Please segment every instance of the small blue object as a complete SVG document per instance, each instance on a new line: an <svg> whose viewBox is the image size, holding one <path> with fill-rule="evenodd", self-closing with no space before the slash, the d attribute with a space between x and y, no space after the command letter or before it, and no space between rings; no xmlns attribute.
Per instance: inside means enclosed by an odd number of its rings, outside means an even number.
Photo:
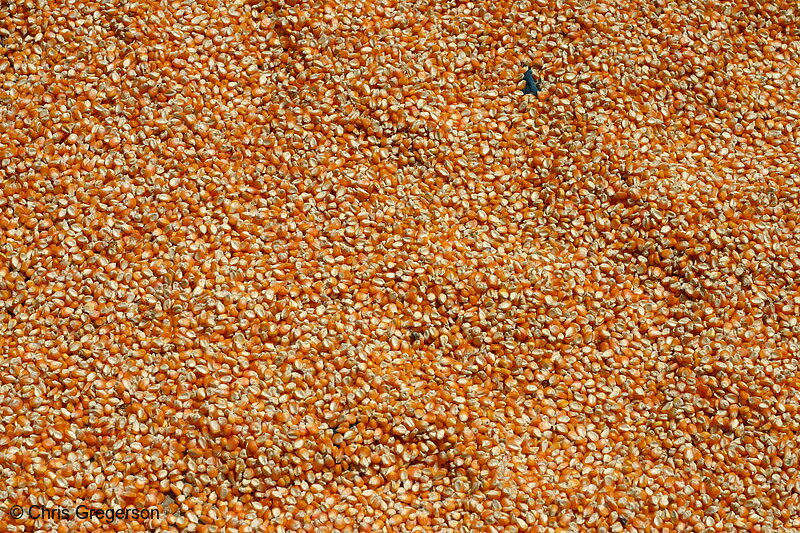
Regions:
<svg viewBox="0 0 800 533"><path fill-rule="evenodd" d="M536 80L534 79L532 70L529 67L523 77L525 82L525 86L523 89L523 94L530 94L537 95L540 90L540 88Z"/></svg>

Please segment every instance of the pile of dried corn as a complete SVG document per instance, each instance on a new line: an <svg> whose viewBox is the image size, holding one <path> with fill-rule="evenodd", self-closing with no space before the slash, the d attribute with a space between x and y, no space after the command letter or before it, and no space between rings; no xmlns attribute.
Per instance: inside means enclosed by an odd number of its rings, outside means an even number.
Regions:
<svg viewBox="0 0 800 533"><path fill-rule="evenodd" d="M700 1L298 2L4 0L0 5L0 495L2 505L115 508L162 505L165 513L145 522L0 517L0 532L11 531L599 531L795 531L800 529L798 279L800 31L794 2ZM541 92L523 95L523 73L531 66Z"/></svg>

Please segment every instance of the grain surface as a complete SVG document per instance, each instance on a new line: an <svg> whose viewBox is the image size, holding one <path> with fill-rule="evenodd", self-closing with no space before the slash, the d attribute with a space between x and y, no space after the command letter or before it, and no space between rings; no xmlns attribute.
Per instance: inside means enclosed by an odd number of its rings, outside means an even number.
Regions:
<svg viewBox="0 0 800 533"><path fill-rule="evenodd" d="M800 35L796 2L779 1L461 1L0 0L0 531L339 532L800 532L798 278ZM161 506L161 516L149 520L11 519L5 510L12 506L127 508ZM522 94L528 67L540 87L538 94Z"/></svg>

